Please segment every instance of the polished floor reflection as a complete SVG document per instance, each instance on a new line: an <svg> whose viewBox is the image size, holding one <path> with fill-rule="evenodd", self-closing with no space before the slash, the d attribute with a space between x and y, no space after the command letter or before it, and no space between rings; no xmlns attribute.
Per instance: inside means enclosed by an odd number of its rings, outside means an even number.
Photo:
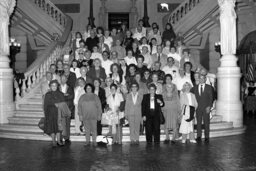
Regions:
<svg viewBox="0 0 256 171"><path fill-rule="evenodd" d="M162 143L158 146L147 146L146 143L142 143L138 146L128 144L108 146L108 148L96 147L84 147L84 143L78 143L74 142L69 146L62 147L53 149L49 142L18 140L0 139L0 171L6 171L72 171L107 170L129 170L133 171L152 170L160 171L165 170L172 170L176 171L185 170L256 170L256 121L252 119L248 119L246 133L242 135L219 138L212 138L209 144L188 144L184 145L180 143L172 144L164 144Z"/></svg>

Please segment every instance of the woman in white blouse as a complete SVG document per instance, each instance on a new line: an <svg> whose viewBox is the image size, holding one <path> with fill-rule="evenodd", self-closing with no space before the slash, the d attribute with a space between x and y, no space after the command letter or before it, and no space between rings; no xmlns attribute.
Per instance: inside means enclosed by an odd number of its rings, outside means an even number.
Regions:
<svg viewBox="0 0 256 171"><path fill-rule="evenodd" d="M192 143L196 143L194 136L194 126L193 122L195 114L196 109L198 105L197 101L194 94L190 92L190 90L192 87L192 85L190 83L186 82L183 86L183 93L180 94L180 102L182 110L181 117L182 117L179 131L182 135L182 143L186 143L187 135L189 135L190 142ZM195 109L192 109L193 108Z"/></svg>
<svg viewBox="0 0 256 171"><path fill-rule="evenodd" d="M107 97L107 103L110 110L117 114L118 114L120 110L120 106L123 101L124 101L122 94L117 92L118 87L117 86L116 84L111 84L110 86L110 90L111 94ZM121 144L122 142L121 131L121 127L117 124L113 125L112 128L113 142L117 144Z"/></svg>
<svg viewBox="0 0 256 171"><path fill-rule="evenodd" d="M75 113L75 132L76 134L80 134L81 133L80 131L80 127L81 123L79 119L78 112L78 102L80 98L84 93L85 95L85 89L84 91L85 84L85 80L81 77L80 76L77 80L76 85L77 83L77 85L74 90L74 97Z"/></svg>

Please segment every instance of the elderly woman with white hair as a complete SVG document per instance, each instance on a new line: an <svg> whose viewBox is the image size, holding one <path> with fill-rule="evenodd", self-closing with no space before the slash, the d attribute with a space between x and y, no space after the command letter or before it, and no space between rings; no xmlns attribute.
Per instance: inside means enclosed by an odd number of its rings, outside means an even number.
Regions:
<svg viewBox="0 0 256 171"><path fill-rule="evenodd" d="M196 143L194 136L194 127L193 122L195 114L196 109L198 105L196 98L194 94L190 92L192 85L188 82L186 82L183 86L182 92L180 95L180 102L182 110L181 114L182 116L181 123L179 131L182 135L182 143L186 143L187 135L189 135L190 142L192 143Z"/></svg>

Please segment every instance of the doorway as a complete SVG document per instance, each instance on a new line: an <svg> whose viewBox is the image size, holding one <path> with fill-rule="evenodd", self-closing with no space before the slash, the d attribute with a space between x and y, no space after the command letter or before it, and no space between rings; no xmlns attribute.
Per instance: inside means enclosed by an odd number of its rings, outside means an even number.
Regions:
<svg viewBox="0 0 256 171"><path fill-rule="evenodd" d="M122 23L126 24L127 28L129 27L129 13L108 13L108 26L109 30L112 30L113 28L120 29Z"/></svg>

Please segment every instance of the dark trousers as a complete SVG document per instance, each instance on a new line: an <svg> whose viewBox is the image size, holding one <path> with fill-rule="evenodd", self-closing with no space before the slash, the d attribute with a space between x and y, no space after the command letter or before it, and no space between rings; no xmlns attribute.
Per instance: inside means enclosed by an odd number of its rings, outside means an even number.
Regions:
<svg viewBox="0 0 256 171"><path fill-rule="evenodd" d="M102 128L101 121L97 121L97 135L102 135Z"/></svg>
<svg viewBox="0 0 256 171"><path fill-rule="evenodd" d="M147 142L152 142L152 137L154 137L154 142L160 142L160 118L158 114L154 114L156 113L152 110L150 114L146 118L146 138Z"/></svg>
<svg viewBox="0 0 256 171"><path fill-rule="evenodd" d="M62 134L62 138L60 139L64 138L64 140L66 140L70 139L70 125L71 121L70 117L66 117L62 118L62 125L63 129Z"/></svg>
<svg viewBox="0 0 256 171"><path fill-rule="evenodd" d="M209 138L209 128L210 120L209 113L206 113L205 109L197 109L196 113L197 125L197 137L200 137L201 139L202 131L202 119L204 123L204 130L205 128L204 135L205 133L205 138Z"/></svg>

